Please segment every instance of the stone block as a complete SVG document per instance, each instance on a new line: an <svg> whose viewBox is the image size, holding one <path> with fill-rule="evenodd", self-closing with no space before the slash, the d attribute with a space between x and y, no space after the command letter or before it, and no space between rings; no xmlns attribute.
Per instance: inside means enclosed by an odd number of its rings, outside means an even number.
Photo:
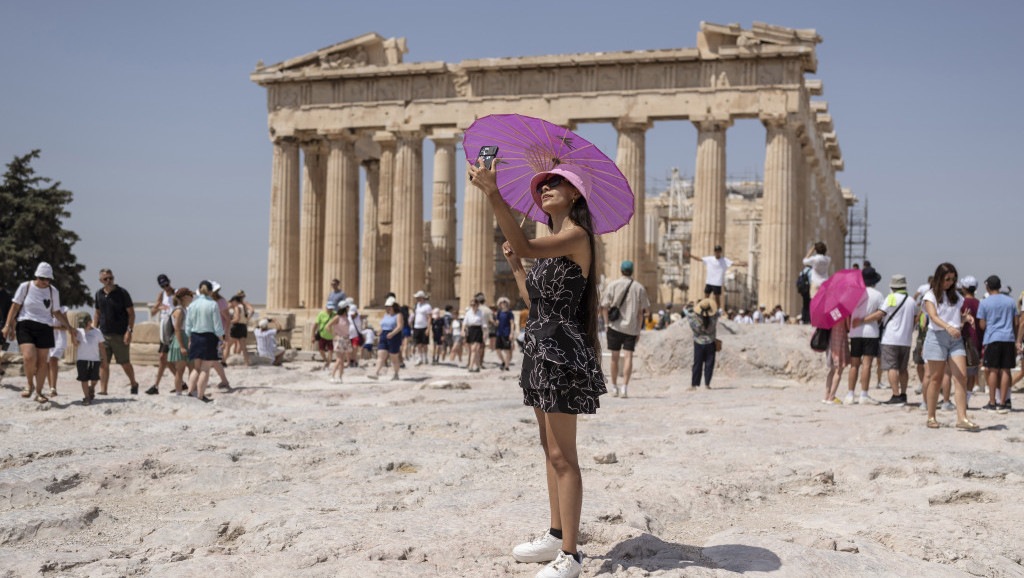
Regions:
<svg viewBox="0 0 1024 578"><path fill-rule="evenodd" d="M141 365L154 366L159 366L159 343L138 343L133 339L130 348L131 361L133 365L137 366Z"/></svg>
<svg viewBox="0 0 1024 578"><path fill-rule="evenodd" d="M133 345L136 343L145 344L159 344L160 340L160 333L159 322L155 321L146 321L148 322L137 323L134 327L132 339Z"/></svg>
<svg viewBox="0 0 1024 578"><path fill-rule="evenodd" d="M287 311L272 311L268 310L260 313L258 319L263 319L276 320L280 325L282 330L286 331L295 328L296 324L295 314Z"/></svg>

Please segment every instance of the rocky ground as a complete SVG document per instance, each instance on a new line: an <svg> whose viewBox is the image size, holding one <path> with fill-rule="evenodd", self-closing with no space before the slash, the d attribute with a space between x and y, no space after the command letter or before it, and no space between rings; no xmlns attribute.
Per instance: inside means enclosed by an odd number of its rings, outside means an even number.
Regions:
<svg viewBox="0 0 1024 578"><path fill-rule="evenodd" d="M349 370L342 384L330 384L312 361L298 361L282 367L229 368L234 389L209 404L171 394L128 396L125 377L115 370L110 396L84 408L71 372L62 374L61 395L43 406L18 397L23 378L4 378L0 400L0 576L214 575L219 576L533 576L541 566L513 562L509 549L547 527L547 508L541 456L532 411L523 407L515 375L490 368L473 375L449 366L409 368L398 382L368 380L364 370ZM821 405L823 360L808 352L802 327L723 327L724 350L712 389L689 392L688 332L680 327L642 339L640 369L627 399L604 397L598 415L581 417L578 438L585 489L582 528L585 575L650 576L1023 576L1024 411L1003 415L971 412L984 431L926 430L924 413L915 408ZM139 368L142 384L152 383L154 369ZM943 412L939 420L953 424L953 412Z"/></svg>

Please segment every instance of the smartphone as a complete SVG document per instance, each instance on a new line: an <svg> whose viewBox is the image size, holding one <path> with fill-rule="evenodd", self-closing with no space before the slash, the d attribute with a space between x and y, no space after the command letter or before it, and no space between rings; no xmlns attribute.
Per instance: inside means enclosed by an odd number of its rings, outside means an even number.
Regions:
<svg viewBox="0 0 1024 578"><path fill-rule="evenodd" d="M496 157L498 150L498 146L484 146L479 149L478 157L483 159L484 168L491 169L493 162Z"/></svg>

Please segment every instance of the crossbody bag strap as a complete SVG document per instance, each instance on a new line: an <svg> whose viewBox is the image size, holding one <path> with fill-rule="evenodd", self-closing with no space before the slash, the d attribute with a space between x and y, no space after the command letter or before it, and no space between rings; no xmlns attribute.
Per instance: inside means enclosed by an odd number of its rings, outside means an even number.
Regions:
<svg viewBox="0 0 1024 578"><path fill-rule="evenodd" d="M621 309L622 306L630 288L633 283L633 279L630 279L630 281L619 302L615 307Z"/></svg>
<svg viewBox="0 0 1024 578"><path fill-rule="evenodd" d="M54 305L53 299L52 296L52 285L47 289L49 289L50 305L50 312L51 318L55 318L55 314L53 309Z"/></svg>
<svg viewBox="0 0 1024 578"><path fill-rule="evenodd" d="M905 294L904 296L904 300L900 302L899 306L898 306L886 320L883 326L888 325L909 298L909 296Z"/></svg>

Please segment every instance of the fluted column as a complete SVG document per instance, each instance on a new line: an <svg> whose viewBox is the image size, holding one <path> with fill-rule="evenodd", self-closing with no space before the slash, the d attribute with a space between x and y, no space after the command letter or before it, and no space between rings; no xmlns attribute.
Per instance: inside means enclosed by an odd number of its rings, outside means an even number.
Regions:
<svg viewBox="0 0 1024 578"><path fill-rule="evenodd" d="M690 252L695 256L702 257L713 255L715 245L724 246L726 229L726 131L732 122L728 120L707 120L694 123L698 130L698 138L694 190L692 231ZM689 300L696 301L702 298L706 277L705 264L690 260Z"/></svg>
<svg viewBox="0 0 1024 578"><path fill-rule="evenodd" d="M762 236L762 265L759 280L759 300L770 308L779 303L788 314L794 315L799 311L800 305L794 282L799 271L797 264L802 256L797 254L801 250L795 246L794 224L797 213L796 206L797 187L795 161L800 152L793 129L786 118L763 119L767 131L764 182Z"/></svg>
<svg viewBox="0 0 1024 578"><path fill-rule="evenodd" d="M300 236L299 296L299 306L316 309L322 306L324 299L323 261L324 255L324 242L326 168L324 143L318 140L301 143L303 158Z"/></svg>
<svg viewBox="0 0 1024 578"><path fill-rule="evenodd" d="M391 268L393 244L393 228L394 164L397 141L393 133L387 132L379 132L374 135L374 140L381 148L379 171L378 202L378 241L376 271L376 293L370 296L370 302L383 306L385 295L391 288Z"/></svg>
<svg viewBox="0 0 1024 578"><path fill-rule="evenodd" d="M422 288L424 280L422 168L422 134L415 132L398 132L394 166L394 184L392 206L393 231L391 261L391 289L401 304L413 303L413 294Z"/></svg>
<svg viewBox="0 0 1024 578"><path fill-rule="evenodd" d="M637 271L643 271L643 263L647 261L646 250L644 205L645 195L645 132L651 127L650 123L624 119L620 119L613 123L618 133L616 163L626 178L634 194L634 213L629 223L616 232L603 236L605 247L605 255L603 271L605 278L610 281L619 277L621 261L632 260ZM642 284L647 285L649 280L637 278ZM649 293L656 289L652 286L645 287Z"/></svg>
<svg viewBox="0 0 1024 578"><path fill-rule="evenodd" d="M454 275L455 271L456 186L455 181L456 168L455 147L458 137L451 135L435 135L430 137L435 143L433 171L433 187L431 233L431 300L438 305L444 305L455 297Z"/></svg>
<svg viewBox="0 0 1024 578"><path fill-rule="evenodd" d="M461 279L459 291L460 311L464 311L473 297L477 292L483 292L487 297L489 303L493 303L495 261L494 232L494 216L486 196L469 179L467 173L463 223L461 273Z"/></svg>
<svg viewBox="0 0 1024 578"><path fill-rule="evenodd" d="M327 153L327 175L324 244L323 279L327 281L338 277L341 289L358 301L358 250L359 216L358 165L354 149L354 138L347 134L333 134L328 136Z"/></svg>
<svg viewBox="0 0 1024 578"><path fill-rule="evenodd" d="M364 229L363 233L360 270L359 299L358 304L364 307L377 306L379 299L378 295L385 293L376 285L378 278L376 270L378 266L379 230L379 193L380 161L376 159L371 159L363 162L366 176L365 183L363 222Z"/></svg>
<svg viewBox="0 0 1024 578"><path fill-rule="evenodd" d="M271 196L270 227L268 257L267 306L271 309L294 308L298 306L299 296L299 262L300 186L299 147L293 140L279 139L274 142Z"/></svg>

